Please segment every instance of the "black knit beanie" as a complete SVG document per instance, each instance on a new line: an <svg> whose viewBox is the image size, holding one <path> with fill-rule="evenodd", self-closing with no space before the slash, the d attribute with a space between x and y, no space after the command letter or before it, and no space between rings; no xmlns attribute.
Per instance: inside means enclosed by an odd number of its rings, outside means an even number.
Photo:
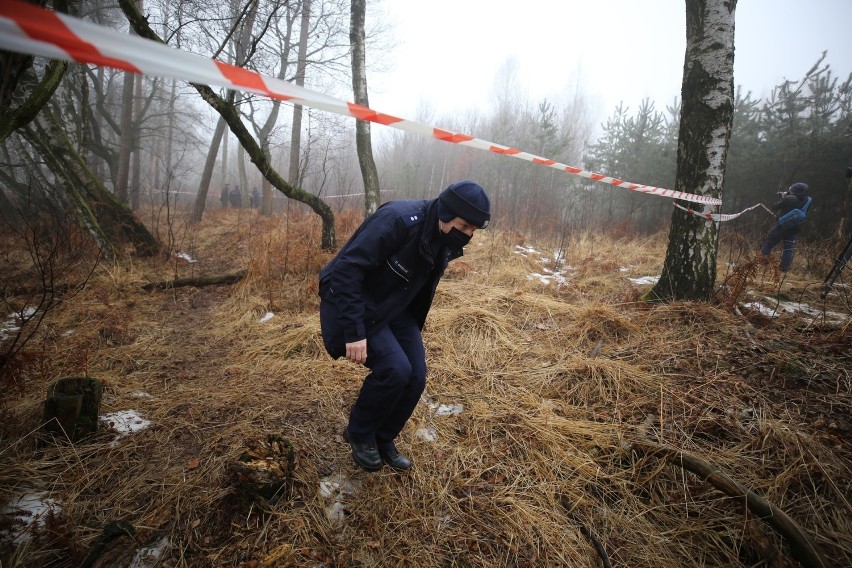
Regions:
<svg viewBox="0 0 852 568"><path fill-rule="evenodd" d="M449 185L438 197L438 218L445 222L449 221L455 217L459 217L479 228L486 228L490 220L490 202L483 188L472 180L462 180Z"/></svg>

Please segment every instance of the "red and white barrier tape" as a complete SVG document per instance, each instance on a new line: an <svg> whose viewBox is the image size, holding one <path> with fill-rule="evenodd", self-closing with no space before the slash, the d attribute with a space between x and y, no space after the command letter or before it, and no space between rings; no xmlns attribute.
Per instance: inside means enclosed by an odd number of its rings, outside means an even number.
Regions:
<svg viewBox="0 0 852 568"><path fill-rule="evenodd" d="M744 210L738 213L730 214L719 214L702 211L697 211L680 205L675 202L674 206L694 216L699 216L704 218L709 221L719 222L728 221L736 218L745 213L758 207L761 207L774 216L773 212L763 204L759 203Z"/></svg>
<svg viewBox="0 0 852 568"><path fill-rule="evenodd" d="M249 70L172 48L154 41L120 32L16 0L0 0L0 49L80 63L112 67L132 72L256 93L326 111L373 122L449 142L526 160L596 181L635 191L709 205L721 205L721 199L629 182L567 165L513 148L459 133L452 132L385 114Z"/></svg>

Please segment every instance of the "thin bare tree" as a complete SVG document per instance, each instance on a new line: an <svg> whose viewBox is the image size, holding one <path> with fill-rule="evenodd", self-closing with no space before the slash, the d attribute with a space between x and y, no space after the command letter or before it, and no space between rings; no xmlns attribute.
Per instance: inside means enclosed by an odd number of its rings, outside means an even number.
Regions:
<svg viewBox="0 0 852 568"><path fill-rule="evenodd" d="M351 7L350 39L351 53L352 80L355 103L369 108L369 103L366 72L365 22L366 16L366 0L352 0ZM365 215L369 216L379 207L381 199L378 173L372 151L370 122L362 120L356 120L356 143L358 159L364 184L365 198Z"/></svg>

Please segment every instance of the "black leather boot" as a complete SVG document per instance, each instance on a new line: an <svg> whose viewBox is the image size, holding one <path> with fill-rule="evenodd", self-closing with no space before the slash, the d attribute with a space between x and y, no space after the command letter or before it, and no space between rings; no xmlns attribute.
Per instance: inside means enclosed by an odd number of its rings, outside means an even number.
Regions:
<svg viewBox="0 0 852 568"><path fill-rule="evenodd" d="M393 442L389 444L383 444L378 448L378 452L382 460L393 469L400 470L410 470L413 464L410 459L398 451Z"/></svg>
<svg viewBox="0 0 852 568"><path fill-rule="evenodd" d="M383 464L376 445L375 441L367 442L356 442L351 439L347 427L344 431L344 438L351 445L353 459L359 467L367 471L373 472L381 469Z"/></svg>

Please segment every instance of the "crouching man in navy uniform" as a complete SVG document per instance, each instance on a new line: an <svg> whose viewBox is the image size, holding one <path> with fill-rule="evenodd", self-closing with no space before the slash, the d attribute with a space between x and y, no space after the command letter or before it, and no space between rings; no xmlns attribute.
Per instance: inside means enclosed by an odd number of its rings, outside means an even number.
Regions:
<svg viewBox="0 0 852 568"><path fill-rule="evenodd" d="M476 229L486 227L490 219L490 202L482 187L469 179L448 186L436 199L391 201L383 205L361 225L320 274L320 319L325 348L333 358L345 357L353 362L365 365L370 371L351 410L344 434L351 447L354 461L366 471L378 471L384 463L397 470L409 470L413 463L395 447L395 440L414 410L424 389L427 369L421 333L438 284L450 260L460 257Z"/></svg>

